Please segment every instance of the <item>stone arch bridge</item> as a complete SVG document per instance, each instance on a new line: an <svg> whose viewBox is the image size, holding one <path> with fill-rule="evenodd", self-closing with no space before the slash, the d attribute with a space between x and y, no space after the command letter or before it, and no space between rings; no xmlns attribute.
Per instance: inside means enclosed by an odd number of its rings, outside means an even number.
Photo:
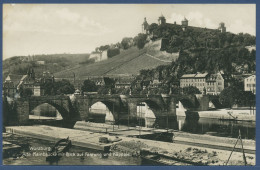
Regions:
<svg viewBox="0 0 260 170"><path fill-rule="evenodd" d="M59 96L35 96L28 98L21 98L17 99L12 102L8 102L4 96L3 99L4 125L26 125L29 120L29 115L32 110L36 107L42 104L47 103L57 109L61 115L63 119L63 126L69 128L73 127L76 121L87 120L89 119L90 111L91 106L97 102L101 102L107 106L112 113L116 122L123 120L127 120L131 122L136 122L137 118L137 107L140 103L145 102L154 112L156 117L164 116L163 114L167 113L167 116L171 116L176 117L176 105L179 101L188 103L189 109L204 110L208 110L208 104L209 100L207 96L203 96L198 98L194 95L98 95L76 96L72 99L68 96L63 95Z"/></svg>

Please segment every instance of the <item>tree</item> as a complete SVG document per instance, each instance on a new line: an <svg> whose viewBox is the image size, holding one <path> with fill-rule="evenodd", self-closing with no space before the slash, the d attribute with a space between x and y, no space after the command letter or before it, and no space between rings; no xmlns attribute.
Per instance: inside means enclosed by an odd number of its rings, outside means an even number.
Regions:
<svg viewBox="0 0 260 170"><path fill-rule="evenodd" d="M41 88L42 87L44 91L44 95L55 95L54 90L54 82L50 81L51 80L46 80L45 82L41 84Z"/></svg>
<svg viewBox="0 0 260 170"><path fill-rule="evenodd" d="M250 91L240 91L240 94L238 100L238 104L242 105L243 106L248 106L252 105L250 106L254 105L255 99L255 95Z"/></svg>
<svg viewBox="0 0 260 170"><path fill-rule="evenodd" d="M27 88L23 89L25 88L21 88L20 91L21 98L22 97L28 97L32 96L33 92L31 89Z"/></svg>
<svg viewBox="0 0 260 170"><path fill-rule="evenodd" d="M153 31L157 29L158 28L158 24L154 23L150 24L152 25L149 25L148 29L150 34L154 32Z"/></svg>
<svg viewBox="0 0 260 170"><path fill-rule="evenodd" d="M222 105L226 107L232 108L233 105L238 103L239 97L240 93L239 95L239 90L234 86L230 86L226 88L220 93L219 98L219 100Z"/></svg>
<svg viewBox="0 0 260 170"><path fill-rule="evenodd" d="M188 95L201 94L200 90L196 87L192 86L187 86L189 87L184 87L183 89L183 93Z"/></svg>
<svg viewBox="0 0 260 170"><path fill-rule="evenodd" d="M111 93L111 89L105 86L101 86L103 87L98 88L98 94L109 94L110 91Z"/></svg>
<svg viewBox="0 0 260 170"><path fill-rule="evenodd" d="M134 39L127 37L126 37L122 39L121 44L123 48L124 49L128 49L131 45L131 41Z"/></svg>
<svg viewBox="0 0 260 170"><path fill-rule="evenodd" d="M120 50L117 48L110 48L112 49L108 49L107 54L108 58L110 58L119 54L120 54Z"/></svg>
<svg viewBox="0 0 260 170"><path fill-rule="evenodd" d="M136 42L136 46L137 44L138 49L142 49L145 45L147 37L147 35L145 34L138 34L138 35L135 40Z"/></svg>
<svg viewBox="0 0 260 170"><path fill-rule="evenodd" d="M54 92L56 95L65 94L73 94L75 91L74 85L73 85L67 80L63 79L60 81L54 82Z"/></svg>
<svg viewBox="0 0 260 170"><path fill-rule="evenodd" d="M95 92L99 89L98 88L94 82L90 80L85 80L82 87L81 88L82 92Z"/></svg>

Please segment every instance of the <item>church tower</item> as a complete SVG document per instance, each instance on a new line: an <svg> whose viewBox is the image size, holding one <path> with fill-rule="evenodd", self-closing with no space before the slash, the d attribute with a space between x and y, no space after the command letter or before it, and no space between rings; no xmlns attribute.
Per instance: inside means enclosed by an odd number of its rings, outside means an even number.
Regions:
<svg viewBox="0 0 260 170"><path fill-rule="evenodd" d="M166 24L166 20L164 16L162 14L158 19L158 23L159 25Z"/></svg>

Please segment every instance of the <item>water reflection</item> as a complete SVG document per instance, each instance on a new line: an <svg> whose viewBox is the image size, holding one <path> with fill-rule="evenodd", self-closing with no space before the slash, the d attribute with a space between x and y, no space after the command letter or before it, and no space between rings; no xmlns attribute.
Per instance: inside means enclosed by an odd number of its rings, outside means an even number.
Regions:
<svg viewBox="0 0 260 170"><path fill-rule="evenodd" d="M194 118L184 117L179 117L168 119L168 122L166 116L154 119L148 118L145 119L146 126L150 127L159 128L165 129L166 128L197 134L207 134L217 136L228 137L237 138L239 129L241 130L241 132L242 138L251 139L255 139L255 122L237 121L224 121L216 119L204 118L198 118L192 117Z"/></svg>

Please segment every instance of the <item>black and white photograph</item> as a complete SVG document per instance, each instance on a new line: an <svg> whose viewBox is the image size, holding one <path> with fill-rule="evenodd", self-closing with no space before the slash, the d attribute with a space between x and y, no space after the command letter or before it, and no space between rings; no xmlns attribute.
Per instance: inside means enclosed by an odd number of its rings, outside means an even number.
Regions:
<svg viewBox="0 0 260 170"><path fill-rule="evenodd" d="M2 165L110 165L163 166L256 166L256 4L114 4L52 4L4 3L2 7L2 114Z"/></svg>

